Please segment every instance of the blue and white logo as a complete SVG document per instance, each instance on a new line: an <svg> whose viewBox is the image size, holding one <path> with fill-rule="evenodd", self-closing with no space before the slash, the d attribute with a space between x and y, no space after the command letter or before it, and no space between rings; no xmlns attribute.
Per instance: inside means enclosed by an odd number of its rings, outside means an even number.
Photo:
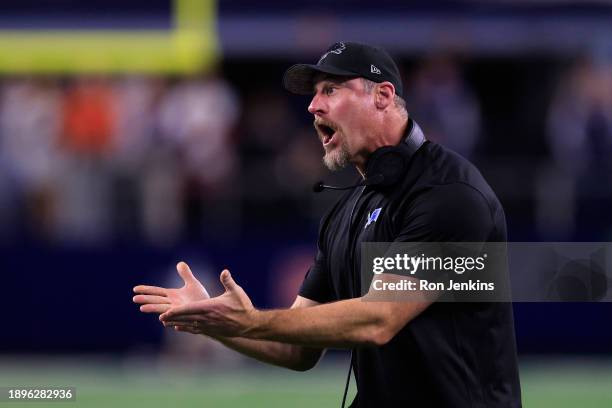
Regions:
<svg viewBox="0 0 612 408"><path fill-rule="evenodd" d="M378 208L369 213L368 212L368 217L367 222L365 225L364 229L366 228L372 223L376 222L376 221L379 216L382 209L383 208Z"/></svg>

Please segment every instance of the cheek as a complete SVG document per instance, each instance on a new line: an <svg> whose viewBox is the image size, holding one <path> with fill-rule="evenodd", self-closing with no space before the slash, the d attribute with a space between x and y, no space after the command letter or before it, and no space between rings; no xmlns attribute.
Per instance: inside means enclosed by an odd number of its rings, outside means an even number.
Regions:
<svg viewBox="0 0 612 408"><path fill-rule="evenodd" d="M363 142L365 132L372 112L365 106L362 100L356 99L354 100L346 100L334 106L335 119L341 131L342 143L351 148L358 148Z"/></svg>
<svg viewBox="0 0 612 408"><path fill-rule="evenodd" d="M347 119L347 127L343 128L345 136L347 136L347 142L349 146L354 147L358 149L365 143L367 138L368 128L370 126L371 112L367 110L359 109L354 109L351 113L351 117Z"/></svg>

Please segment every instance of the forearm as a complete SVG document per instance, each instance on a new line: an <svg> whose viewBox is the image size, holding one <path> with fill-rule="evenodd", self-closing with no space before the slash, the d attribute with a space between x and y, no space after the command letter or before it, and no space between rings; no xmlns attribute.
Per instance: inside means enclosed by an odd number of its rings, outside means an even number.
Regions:
<svg viewBox="0 0 612 408"><path fill-rule="evenodd" d="M394 328L389 326L380 310L386 307L385 302L365 302L358 298L306 308L281 310L259 311L255 312L253 327L249 328L244 336L249 338L270 340L299 345L324 348L330 347L341 348L350 348L371 345L380 345L386 343L395 333Z"/></svg>
<svg viewBox="0 0 612 408"><path fill-rule="evenodd" d="M429 305L432 301L426 298L422 301L406 302L378 301L368 293L365 297L317 305L314 301L298 296L291 309L263 311L255 309L243 289L234 283L228 271L224 271L221 278L227 291L222 295L215 298L202 300L170 309L160 315L160 319L166 325L187 327L189 332L196 332L213 336L236 337L258 340L265 340L312 348L324 349L330 347L347 348L384 345L394 337L396 333ZM280 354L283 358L274 357L281 346L262 343L243 342L239 340L227 344L256 358L282 365L294 361L295 349L282 348Z"/></svg>
<svg viewBox="0 0 612 408"><path fill-rule="evenodd" d="M319 360L324 350L317 348L304 347L299 345L289 344L274 341L260 340L236 337L228 338L229 337L214 336L215 339L229 348L247 356L266 363L299 371L304 371L313 367Z"/></svg>

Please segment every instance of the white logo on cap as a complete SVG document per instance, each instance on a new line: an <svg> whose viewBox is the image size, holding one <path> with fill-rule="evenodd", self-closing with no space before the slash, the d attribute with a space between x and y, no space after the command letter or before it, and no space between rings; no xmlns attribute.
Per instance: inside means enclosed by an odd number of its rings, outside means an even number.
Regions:
<svg viewBox="0 0 612 408"><path fill-rule="evenodd" d="M342 54L342 53L346 48L345 44L342 42L338 42L340 43L334 44L338 47L328 51L322 55L317 64L319 64L331 53L337 54L338 55Z"/></svg>
<svg viewBox="0 0 612 408"><path fill-rule="evenodd" d="M381 74L381 73L380 69L373 65L371 65L371 73L380 74Z"/></svg>

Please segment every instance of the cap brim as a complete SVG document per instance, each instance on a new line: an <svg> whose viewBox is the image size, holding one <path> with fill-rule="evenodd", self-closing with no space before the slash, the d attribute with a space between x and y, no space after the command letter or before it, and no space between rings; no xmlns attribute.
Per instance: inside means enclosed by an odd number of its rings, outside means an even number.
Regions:
<svg viewBox="0 0 612 408"><path fill-rule="evenodd" d="M328 66L322 66L310 64L297 64L290 67L285 73L283 79L284 87L290 92L302 95L311 95L314 91L314 79L317 74L322 73L338 76L353 77L360 76L356 73Z"/></svg>

